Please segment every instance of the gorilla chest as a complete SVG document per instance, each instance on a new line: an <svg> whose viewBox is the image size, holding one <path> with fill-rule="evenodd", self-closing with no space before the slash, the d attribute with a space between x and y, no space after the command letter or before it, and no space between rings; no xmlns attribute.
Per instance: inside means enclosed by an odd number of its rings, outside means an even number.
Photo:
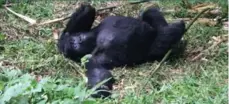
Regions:
<svg viewBox="0 0 229 104"><path fill-rule="evenodd" d="M118 47L121 48L127 49L128 47L141 46L146 46L152 42L154 36L153 29L149 26L146 24L135 19L123 18L117 18L119 19L113 18L112 22L106 22L100 26L100 31L98 32L98 36L96 41L97 45L98 46L105 49ZM139 47L135 47L136 49ZM108 19L109 20L104 20L106 21L110 20Z"/></svg>
<svg viewBox="0 0 229 104"><path fill-rule="evenodd" d="M154 37L153 31L151 28L144 24L139 23L141 22L131 21L118 21L114 22L112 24L106 25L106 28L104 28L99 32L96 43L99 48L108 56L112 58L112 60L118 62L127 64L126 63L138 62L137 61L141 60L148 54L149 48L153 40L153 35Z"/></svg>

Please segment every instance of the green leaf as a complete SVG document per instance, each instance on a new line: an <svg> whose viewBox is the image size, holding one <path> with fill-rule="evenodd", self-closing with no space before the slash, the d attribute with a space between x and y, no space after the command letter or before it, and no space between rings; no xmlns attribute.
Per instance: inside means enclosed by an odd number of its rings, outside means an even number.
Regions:
<svg viewBox="0 0 229 104"><path fill-rule="evenodd" d="M42 100L36 104L47 104L46 101L47 103L47 99L43 100Z"/></svg>
<svg viewBox="0 0 229 104"><path fill-rule="evenodd" d="M96 101L94 100L85 100L85 102L84 100L82 104L96 104Z"/></svg>
<svg viewBox="0 0 229 104"><path fill-rule="evenodd" d="M74 98L77 99L81 99L81 100L86 97L87 93L86 95L86 91L80 88L76 88L74 92Z"/></svg>
<svg viewBox="0 0 229 104"><path fill-rule="evenodd" d="M4 87L5 83L6 82L0 81L0 91L2 91Z"/></svg>
<svg viewBox="0 0 229 104"><path fill-rule="evenodd" d="M49 78L42 78L35 88L30 91L33 93L41 92L44 85L45 84L48 82Z"/></svg>
<svg viewBox="0 0 229 104"><path fill-rule="evenodd" d="M18 100L17 104L29 104L29 100L28 96L22 96L24 97L20 97L19 102Z"/></svg>
<svg viewBox="0 0 229 104"><path fill-rule="evenodd" d="M60 91L68 88L69 85L59 85L58 87L57 85L56 91Z"/></svg>
<svg viewBox="0 0 229 104"><path fill-rule="evenodd" d="M92 56L91 54L89 54L85 55L85 56L81 58L81 65L84 66L85 64L86 63L87 63Z"/></svg>
<svg viewBox="0 0 229 104"><path fill-rule="evenodd" d="M20 74L21 76L21 71L19 70L11 70L5 69L7 70L3 70L5 75L7 76L5 77L9 77L7 78L12 79L19 76Z"/></svg>
<svg viewBox="0 0 229 104"><path fill-rule="evenodd" d="M6 36L7 35L5 35L0 32L0 41L3 40L5 40Z"/></svg>
<svg viewBox="0 0 229 104"><path fill-rule="evenodd" d="M0 99L1 102L0 103L7 102L11 99L11 98L16 97L21 94L30 86L30 82L25 82L27 83L21 83L15 84L15 85L8 88L6 90L3 94L3 95Z"/></svg>
<svg viewBox="0 0 229 104"><path fill-rule="evenodd" d="M43 88L45 91L52 91L58 86L56 84L52 83L48 83L44 85Z"/></svg>

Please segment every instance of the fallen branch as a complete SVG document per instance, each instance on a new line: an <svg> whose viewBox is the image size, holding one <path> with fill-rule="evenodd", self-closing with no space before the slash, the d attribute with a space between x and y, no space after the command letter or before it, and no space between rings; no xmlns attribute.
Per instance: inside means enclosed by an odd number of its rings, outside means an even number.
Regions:
<svg viewBox="0 0 229 104"><path fill-rule="evenodd" d="M39 26L49 24L58 22L66 20L70 18L72 16L70 15L66 16L68 17L56 18L58 19L49 20L41 23L30 25L33 26ZM141 0L143 1L131 2L126 4L116 5L118 6L104 7L106 8L97 9L97 12L99 12L109 9L113 9L121 6L130 5L142 3L150 1L151 0Z"/></svg>
<svg viewBox="0 0 229 104"><path fill-rule="evenodd" d="M148 75L149 76L147 80L146 79L146 83L142 86L144 87L148 84L149 80L155 72L159 69L162 64L163 62L164 64L164 62L168 57L172 51L172 49L170 49L159 63L156 67L152 70L151 71Z"/></svg>
<svg viewBox="0 0 229 104"><path fill-rule="evenodd" d="M130 5L142 3L151 1L149 0L141 0L143 1L131 2L124 4L113 6L99 9L96 11L101 11L109 9L113 9L121 6Z"/></svg>
<svg viewBox="0 0 229 104"><path fill-rule="evenodd" d="M204 50L193 58L192 57L191 61L195 61L201 58L204 54L204 53L209 51L217 46L223 42L227 41L227 38L222 37L222 39L218 40L213 39L217 42L213 43L213 45L208 48Z"/></svg>
<svg viewBox="0 0 229 104"><path fill-rule="evenodd" d="M213 9L207 12L205 12L202 14L213 16L219 16L221 13L220 6L216 5L218 4L212 3L203 3L195 5L191 5L187 0L182 0L182 2L181 6L182 6L187 10L187 14L194 14L199 13L205 9L208 8L210 8ZM174 8L172 9L166 9L161 12L165 13L169 13L168 14L181 11L183 9L179 8Z"/></svg>
<svg viewBox="0 0 229 104"><path fill-rule="evenodd" d="M15 12L6 6L4 6L6 10L17 16L22 19L29 23L30 23L30 25L36 24L36 20L33 19L23 15Z"/></svg>
<svg viewBox="0 0 229 104"><path fill-rule="evenodd" d="M198 18L195 23L203 24L206 25L211 26L215 26L218 22L216 20L207 18ZM168 19L168 21L181 21L179 20L187 21L188 22L192 20L194 18L178 18L176 19Z"/></svg>
<svg viewBox="0 0 229 104"><path fill-rule="evenodd" d="M39 26L49 24L58 22L66 20L70 18L71 16L72 15L68 15L67 17L58 18L51 20L49 20L39 23L38 24L36 20L31 18L15 12L9 8L7 7L10 5L6 5L4 6L6 10L7 10L13 14L26 21L31 24L29 25L32 26ZM132 2L122 5L113 6L99 9L96 11L98 12L109 9L113 9L119 7L119 6L130 5L142 3L150 1L148 0L141 0L143 1Z"/></svg>
<svg viewBox="0 0 229 104"><path fill-rule="evenodd" d="M202 10L199 14L194 17L194 18L189 24L185 30L185 33L188 29L189 31L189 29L198 18L207 11L211 9L209 8L205 8L207 9Z"/></svg>
<svg viewBox="0 0 229 104"><path fill-rule="evenodd" d="M214 17L217 16L219 16L221 12L219 8L210 8L213 9L208 12L206 12L205 11L204 16L209 16L210 15ZM181 9L176 9L170 8L172 9L162 9L161 12L165 14L170 14L175 13L181 11ZM197 14L201 12L200 10L187 10L187 14Z"/></svg>
<svg viewBox="0 0 229 104"><path fill-rule="evenodd" d="M58 22L66 20L70 18L70 16L66 16L68 17L64 17L51 20L48 20L44 22L35 24L31 24L30 26L39 26L49 24Z"/></svg>

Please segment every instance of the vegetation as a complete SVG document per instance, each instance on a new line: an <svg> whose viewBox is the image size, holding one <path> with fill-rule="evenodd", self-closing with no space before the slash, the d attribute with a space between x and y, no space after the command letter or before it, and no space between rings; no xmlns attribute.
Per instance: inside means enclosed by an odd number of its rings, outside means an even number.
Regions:
<svg viewBox="0 0 229 104"><path fill-rule="evenodd" d="M56 41L53 37L53 30L58 29L62 29L65 25L67 21L30 28L27 23L4 9L0 7L0 96L0 104L49 104L106 104L149 104L156 103L169 104L173 103L217 104L227 104L228 100L227 94L228 90L228 86L227 61L228 57L227 52L227 38L226 41L227 31L223 30L221 22L215 25L208 25L196 22L188 31L183 39L188 41L185 52L179 58L168 60L162 64L159 70L151 77L147 74L159 63L147 63L137 66L129 68L125 67L115 68L112 72L117 81L111 99L96 99L90 98L90 94L95 91L85 89L86 81L84 75L85 70L80 63L73 62L63 57L57 50L56 45ZM76 1L44 1L40 1L25 3L16 3L11 8L18 13L34 18L41 21L65 16L73 12L76 5ZM182 4L181 0L159 0L158 5L162 8L169 8L179 7L183 9L182 11L176 11L165 15L166 19L172 20L179 18L194 17L196 14L190 15L187 11L187 7ZM127 5L113 10L114 14L118 14L128 16L137 16L140 10L152 3L144 3L136 5ZM195 5L201 3L208 3L212 2L219 5L222 9L221 18L227 18L227 0L189 0L190 5ZM98 8L118 4L120 1L108 2L95 0L90 2ZM200 54L202 54L198 59L192 60ZM146 81L151 82L143 86Z"/></svg>

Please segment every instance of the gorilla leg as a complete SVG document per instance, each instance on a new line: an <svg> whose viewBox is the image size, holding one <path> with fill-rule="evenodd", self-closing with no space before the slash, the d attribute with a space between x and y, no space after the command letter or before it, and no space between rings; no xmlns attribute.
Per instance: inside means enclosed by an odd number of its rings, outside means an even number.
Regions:
<svg viewBox="0 0 229 104"><path fill-rule="evenodd" d="M78 32L86 32L90 30L95 19L95 15L96 13L95 8L94 8L91 6L86 4L82 4L80 8L76 10L76 12L72 14L71 18L68 22L66 26L66 27L63 32L69 32L70 34Z"/></svg>
<svg viewBox="0 0 229 104"><path fill-rule="evenodd" d="M112 94L108 91L111 91L113 89L113 85L115 81L111 73L108 69L109 68L105 66L104 67L105 63L109 62L109 58L105 55L102 53L97 54L99 55L93 56L91 57L88 63L86 63L86 67L87 71L86 70L86 75L88 79L88 87L91 88L95 87L98 84L104 81L107 81L98 87L96 90L99 92L94 94L93 93L92 97L99 98L104 98L109 96Z"/></svg>
<svg viewBox="0 0 229 104"><path fill-rule="evenodd" d="M185 25L184 21L175 22L175 23L168 24L162 14L158 9L154 8L149 8L151 9L146 10L140 17L141 20L146 22L152 26L153 27L157 29L157 34L156 38L153 43L152 43L150 52L149 53L149 60L161 60L168 51L172 46L177 44L181 39L185 31Z"/></svg>
<svg viewBox="0 0 229 104"><path fill-rule="evenodd" d="M97 33L96 30L98 29L93 29L90 31L91 28L94 20L95 18L95 8L89 5L84 4L78 9L77 9L75 13L73 13L66 27L63 31L63 32L58 41L58 48L60 52L64 54L65 57L70 59L74 61L79 61L80 59L80 58L89 53L94 49L96 42L96 37Z"/></svg>
<svg viewBox="0 0 229 104"><path fill-rule="evenodd" d="M174 45L178 45L176 44L179 43L185 31L185 23L182 21L174 23L173 23L160 29L159 28L158 35L155 40L151 46L151 51L150 49L149 56L150 60L161 60L164 56L169 50L169 49L173 48Z"/></svg>
<svg viewBox="0 0 229 104"><path fill-rule="evenodd" d="M151 26L156 29L159 29L168 25L168 24L163 16L163 14L156 8L149 8L140 15L139 19L147 23Z"/></svg>

